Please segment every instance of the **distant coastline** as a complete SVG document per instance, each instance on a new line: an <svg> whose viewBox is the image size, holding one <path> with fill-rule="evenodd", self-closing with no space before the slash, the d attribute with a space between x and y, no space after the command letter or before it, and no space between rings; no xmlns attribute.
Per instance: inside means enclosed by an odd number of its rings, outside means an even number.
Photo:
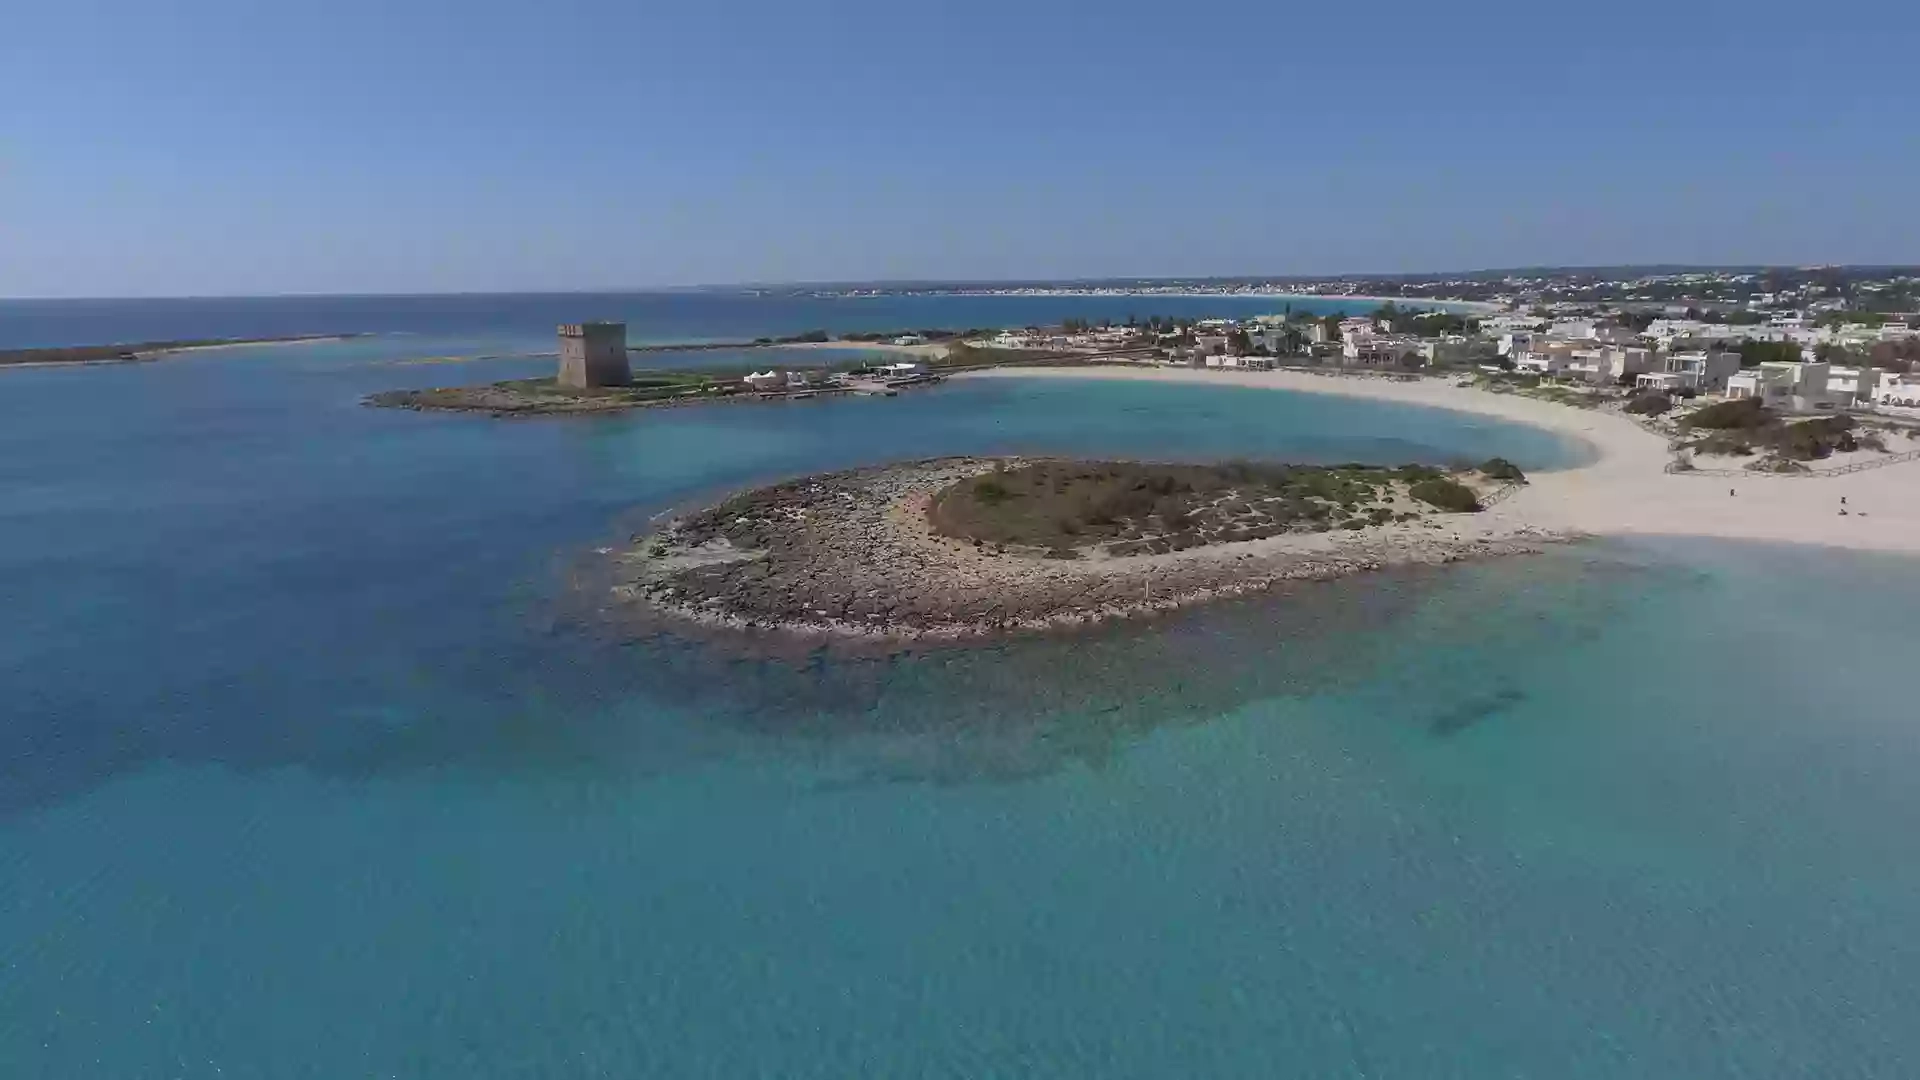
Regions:
<svg viewBox="0 0 1920 1080"><path fill-rule="evenodd" d="M29 348L0 350L0 369L107 365L150 362L170 355L245 347L308 344L347 340L370 335L356 334L304 334L248 338L220 338L150 341L93 345Z"/></svg>
<svg viewBox="0 0 1920 1080"><path fill-rule="evenodd" d="M1122 297L1199 299L1217 298L1258 299L1285 301L1326 301L1344 303L1394 304L1403 307L1422 307L1485 314L1498 313L1507 310L1503 305L1484 301L1427 298L1419 296L1293 292L1164 290L1034 289L1011 291L962 291L922 294L952 296Z"/></svg>
<svg viewBox="0 0 1920 1080"><path fill-rule="evenodd" d="M877 291L858 289L814 292L808 295L823 299L879 299L908 296L962 298L1046 298L1050 297L1212 299L1295 301L1325 301L1341 303L1382 305L1390 303L1403 307L1442 309L1477 314L1494 314L1508 310L1507 305L1486 301L1405 295L1254 290L1206 290L1189 287L1151 288L1051 287L1035 286L1006 288L982 287L933 288L922 290Z"/></svg>

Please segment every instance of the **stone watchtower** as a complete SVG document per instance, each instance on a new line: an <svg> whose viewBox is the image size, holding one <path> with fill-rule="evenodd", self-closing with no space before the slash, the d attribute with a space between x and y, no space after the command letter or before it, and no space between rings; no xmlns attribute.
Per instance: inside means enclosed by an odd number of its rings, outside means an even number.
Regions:
<svg viewBox="0 0 1920 1080"><path fill-rule="evenodd" d="M578 324L564 324L559 327L560 356L557 380L560 386L579 389L627 385L631 378L626 343L625 323L589 322Z"/></svg>

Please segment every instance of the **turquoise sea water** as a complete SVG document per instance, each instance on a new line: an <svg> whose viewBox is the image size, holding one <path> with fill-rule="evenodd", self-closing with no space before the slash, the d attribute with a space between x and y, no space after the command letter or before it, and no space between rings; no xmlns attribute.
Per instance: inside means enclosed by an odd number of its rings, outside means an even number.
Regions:
<svg viewBox="0 0 1920 1080"><path fill-rule="evenodd" d="M1696 541L1592 544L1532 558L1351 580L1090 634L881 658L753 657L669 638L635 638L571 587L581 556L656 512L744 483L863 461L984 450L1386 461L1503 455L1545 469L1582 453L1543 433L1448 413L1226 388L991 381L884 399L670 411L581 421L507 422L361 409L356 396L391 384L393 370L319 346L203 354L145 367L6 373L0 394L0 1074L10 1077L1137 1076L1905 1076L1920 1068L1920 996L1911 930L1920 877L1909 856L1920 742L1902 686L1920 568L1903 560Z"/></svg>

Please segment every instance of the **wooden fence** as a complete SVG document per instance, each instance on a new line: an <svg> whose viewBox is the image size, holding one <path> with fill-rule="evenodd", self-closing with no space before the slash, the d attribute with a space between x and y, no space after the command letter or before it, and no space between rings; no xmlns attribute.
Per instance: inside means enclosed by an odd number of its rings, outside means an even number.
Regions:
<svg viewBox="0 0 1920 1080"><path fill-rule="evenodd" d="M1485 509L1504 501L1526 486L1526 481L1512 481L1489 493L1479 500L1481 509Z"/></svg>
<svg viewBox="0 0 1920 1080"><path fill-rule="evenodd" d="M1913 450L1833 468L1786 472L1740 469L1703 469L1673 461L1664 468L1668 474L1723 478L1732 477L1748 478L1761 477L1814 479L1845 475L1920 459L1920 450Z"/></svg>

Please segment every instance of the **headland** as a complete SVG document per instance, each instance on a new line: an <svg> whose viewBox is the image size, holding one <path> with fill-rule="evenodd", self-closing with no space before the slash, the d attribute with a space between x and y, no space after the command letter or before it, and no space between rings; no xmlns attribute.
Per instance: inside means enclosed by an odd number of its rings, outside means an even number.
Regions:
<svg viewBox="0 0 1920 1080"><path fill-rule="evenodd" d="M0 369L137 363L157 360L169 355L231 348L303 344L345 340L364 335L348 334L309 334L251 338L218 338L148 341L93 345L30 348L0 350Z"/></svg>

